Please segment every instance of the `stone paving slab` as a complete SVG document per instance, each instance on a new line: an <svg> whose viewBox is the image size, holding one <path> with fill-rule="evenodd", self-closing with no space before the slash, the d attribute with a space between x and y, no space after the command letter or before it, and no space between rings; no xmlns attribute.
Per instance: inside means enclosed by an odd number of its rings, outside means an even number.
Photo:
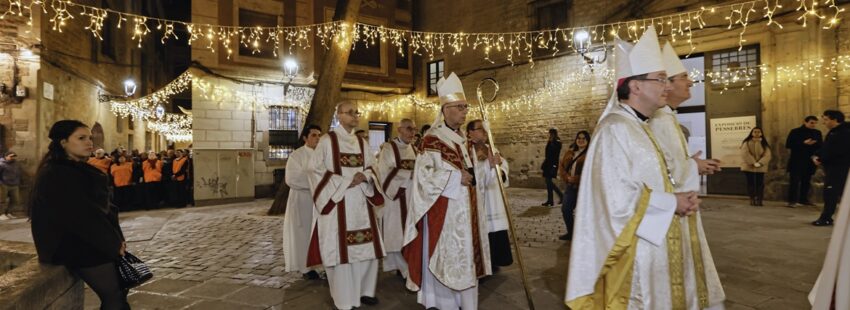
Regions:
<svg viewBox="0 0 850 310"><path fill-rule="evenodd" d="M195 310L239 310L243 309L247 310L258 309L267 309L267 307L257 306L253 306L242 304L234 303L218 300L205 300L194 304L184 309Z"/></svg>
<svg viewBox="0 0 850 310"><path fill-rule="evenodd" d="M276 289L261 287L254 287L250 286L224 297L229 301L244 304L267 307L284 303L283 302L284 296L282 289Z"/></svg>
<svg viewBox="0 0 850 310"><path fill-rule="evenodd" d="M208 281L193 287L182 293L181 296L206 298L209 299L219 299L225 296L230 295L247 288L247 286L235 284L219 283Z"/></svg>
<svg viewBox="0 0 850 310"><path fill-rule="evenodd" d="M164 294L178 294L202 283L198 281L176 280L164 278L165 279L156 279L134 289L136 291Z"/></svg>
<svg viewBox="0 0 850 310"><path fill-rule="evenodd" d="M145 310L147 309L156 310L163 309L161 310L182 309L200 301L199 300L167 295L141 292L136 292L128 295L128 301L132 309L137 310Z"/></svg>

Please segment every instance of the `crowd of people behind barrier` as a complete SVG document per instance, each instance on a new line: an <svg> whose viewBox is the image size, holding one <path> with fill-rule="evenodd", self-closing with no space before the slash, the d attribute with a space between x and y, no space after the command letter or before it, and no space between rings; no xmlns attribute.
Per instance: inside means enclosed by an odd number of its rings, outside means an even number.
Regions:
<svg viewBox="0 0 850 310"><path fill-rule="evenodd" d="M193 194L193 183L191 150L185 149L171 149L157 153L153 151L141 154L137 149L130 152L123 148L118 148L107 155L103 149L97 149L87 163L97 168L108 176L112 202L122 211L139 210L149 210L164 207L176 207L180 208L190 205L194 205Z"/></svg>

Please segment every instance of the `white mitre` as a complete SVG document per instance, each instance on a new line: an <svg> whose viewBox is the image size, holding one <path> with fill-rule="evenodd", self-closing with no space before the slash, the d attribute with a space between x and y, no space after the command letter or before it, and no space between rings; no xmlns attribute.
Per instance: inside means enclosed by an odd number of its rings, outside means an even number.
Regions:
<svg viewBox="0 0 850 310"><path fill-rule="evenodd" d="M461 101L466 102L465 94L463 88L462 82L453 71L447 78L440 78L437 84L437 91L441 105L441 109L438 112L432 125L432 129L444 124L443 120L442 107L447 104Z"/></svg>
<svg viewBox="0 0 850 310"><path fill-rule="evenodd" d="M688 72L687 70L673 47L669 41L665 45L663 49L662 54L663 60L668 77L672 77L679 74Z"/></svg>
<svg viewBox="0 0 850 310"><path fill-rule="evenodd" d="M605 109L599 119L600 120L613 110L619 103L617 96L617 89L623 83L626 78L639 75L666 70L663 60L660 46L656 32L653 26L648 26L645 31L637 43L633 45L619 39L615 40L614 49L614 53L616 61L615 68L615 77L617 83L612 95Z"/></svg>

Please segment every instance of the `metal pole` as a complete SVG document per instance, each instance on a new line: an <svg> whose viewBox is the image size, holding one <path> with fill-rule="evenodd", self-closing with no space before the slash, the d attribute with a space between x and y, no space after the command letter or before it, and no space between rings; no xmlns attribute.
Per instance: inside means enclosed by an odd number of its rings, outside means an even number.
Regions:
<svg viewBox="0 0 850 310"><path fill-rule="evenodd" d="M496 168L497 178L501 196L505 207L510 229L510 233L517 255L517 261L519 265L524 289L528 305L530 310L535 310L530 291L530 286L528 282L522 256L519 245L515 228L511 209L505 192L501 167L501 164L497 164ZM489 123L484 106L485 103L493 102L495 99L499 90L499 84L494 78L486 78L481 81L477 87L477 96L479 103L478 107L487 132L488 140L492 146L491 151L495 150L495 141L493 137L492 132L489 127ZM481 86L490 81L496 87L491 98L485 102Z"/></svg>

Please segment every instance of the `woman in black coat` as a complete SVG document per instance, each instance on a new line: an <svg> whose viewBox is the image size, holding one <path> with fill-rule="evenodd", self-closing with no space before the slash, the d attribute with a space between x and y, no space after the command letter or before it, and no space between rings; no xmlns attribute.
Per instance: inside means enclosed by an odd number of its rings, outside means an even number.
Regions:
<svg viewBox="0 0 850 310"><path fill-rule="evenodd" d="M39 165L30 203L30 214L32 233L40 262L65 266L89 285L101 300L101 309L129 309L127 302L127 292L120 287L118 274L114 263L124 252L126 244L118 222L117 211L109 202L107 175L85 162L93 149L90 129L83 123L73 120L62 120L54 124L49 133L50 142L47 153Z"/></svg>
<svg viewBox="0 0 850 310"><path fill-rule="evenodd" d="M558 167L562 145L556 129L552 128L549 131L549 138L545 150L545 157L541 167L543 176L547 186L547 200L541 205L550 207L554 205L553 198L553 190L558 196L560 205L563 198L563 194L557 186L553 182L553 178L557 177Z"/></svg>

